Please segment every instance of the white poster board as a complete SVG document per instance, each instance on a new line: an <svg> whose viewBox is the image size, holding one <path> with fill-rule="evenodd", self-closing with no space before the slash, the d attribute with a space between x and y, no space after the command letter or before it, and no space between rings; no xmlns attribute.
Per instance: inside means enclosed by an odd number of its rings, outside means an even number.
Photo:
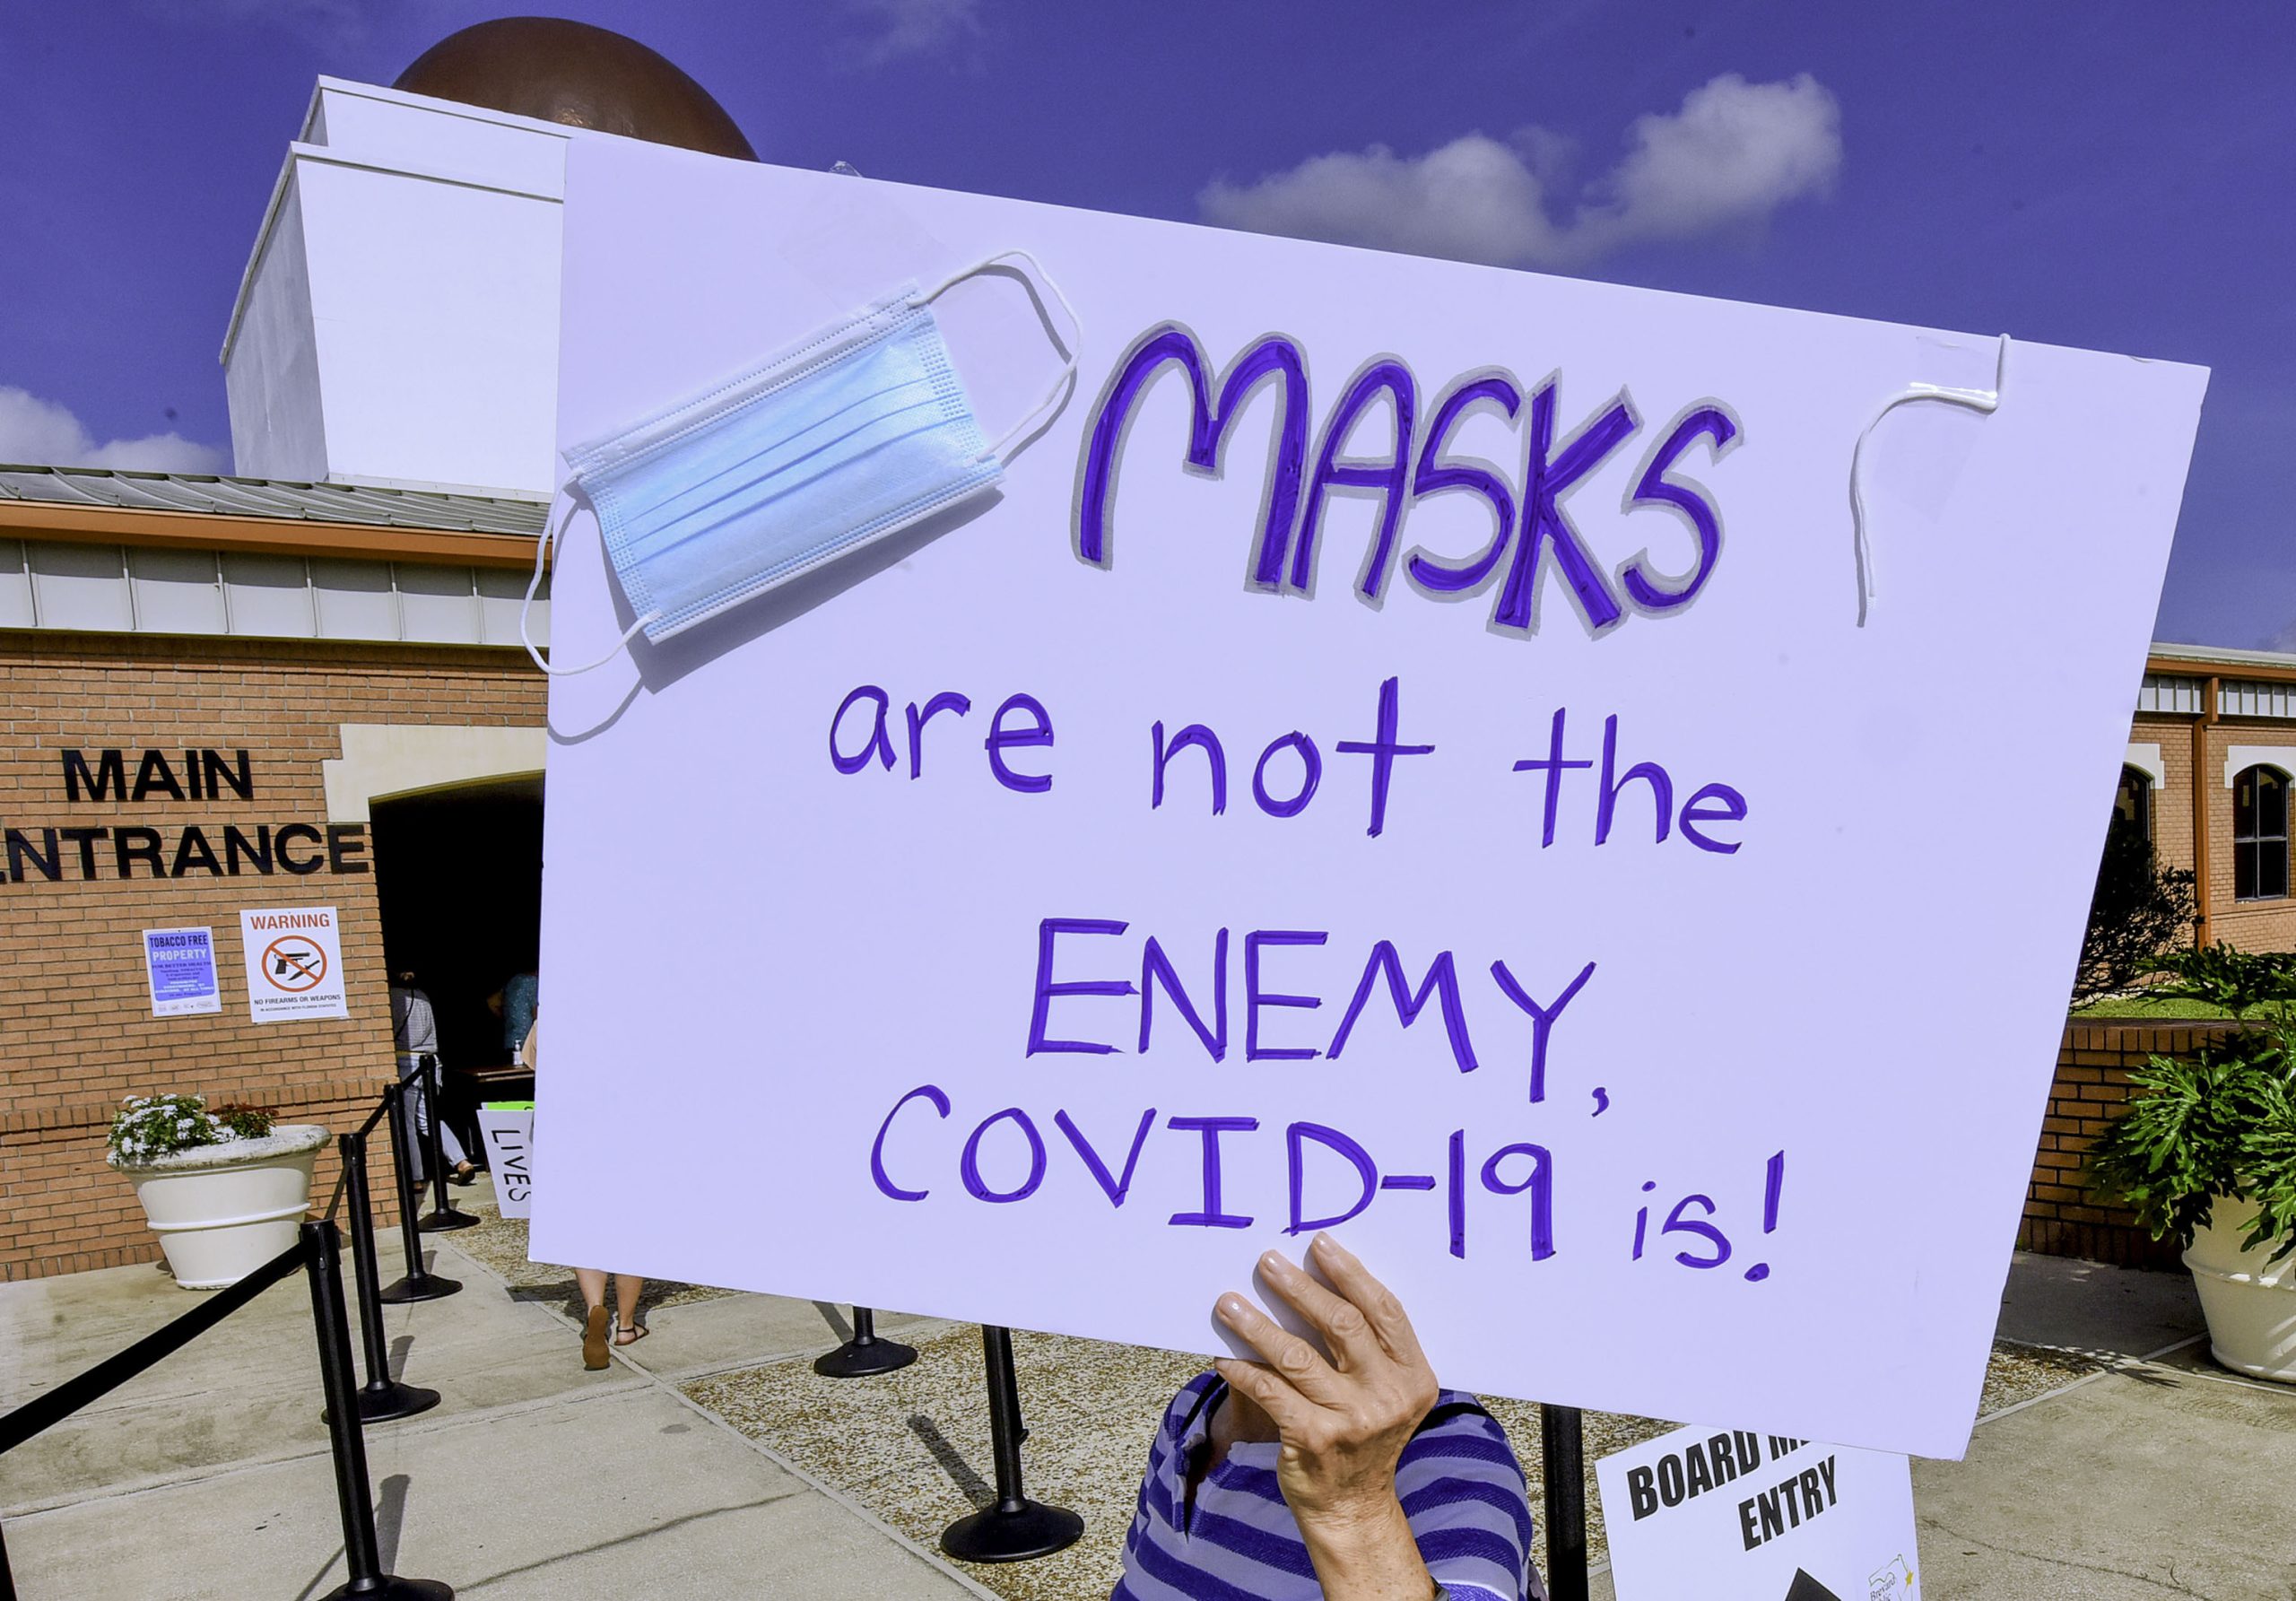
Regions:
<svg viewBox="0 0 2296 1601"><path fill-rule="evenodd" d="M1861 626L1848 478L1859 432L1907 385L1990 386L1997 341L732 162L601 136L569 144L559 430L562 448L616 429L908 283L1024 247L1074 303L1084 334L1076 393L1006 471L996 495L668 641L613 649L631 619L587 507L561 496L550 632L562 663L612 660L552 684L544 925L553 1162L607 1172L628 1149L690 1149L689 1105L709 1104L721 1148L665 1171L643 1210L594 1185L553 1191L534 1218L538 1258L1211 1352L1214 1298L1324 1218L1402 1294L1446 1383L1653 1416L1737 1416L1779 1432L1955 1457L1972 1416L2205 380L2200 370L2020 343L1992 416L1935 404L1894 411L1867 446L1876 603ZM987 435L1033 405L1057 359L1021 284L991 274L935 305ZM1297 532L1341 394L1408 369L1415 410L1404 515L1382 557L1369 460L1396 454L1393 388L1342 432L1312 561ZM1498 550L1496 498L1462 486L1474 457L1516 505L1581 472L1530 540ZM1443 401L1497 375L1520 403L1457 410L1427 460ZM1215 425L1222 372L1250 350L1267 375ZM1119 374L1161 340L1166 360L1126 405ZM1483 581L1448 596L1407 574L1482 566ZM1210 412L1193 420L1185 359L1201 362ZM1285 424L1286 362L1308 397Z"/></svg>
<svg viewBox="0 0 2296 1601"><path fill-rule="evenodd" d="M1617 1601L1921 1601L1909 1465L1906 1457L1747 1431L1685 1428L1600 1459L1596 1473Z"/></svg>
<svg viewBox="0 0 2296 1601"><path fill-rule="evenodd" d="M530 1217L533 1188L532 1138L535 1111L533 1106L485 1104L478 1111L478 1120L500 1216L510 1219Z"/></svg>
<svg viewBox="0 0 2296 1601"><path fill-rule="evenodd" d="M222 1005L212 930L205 926L143 930L144 954L152 1014L156 1017L220 1013Z"/></svg>
<svg viewBox="0 0 2296 1601"><path fill-rule="evenodd" d="M257 1023L348 1017L348 1010L337 915L335 907L304 906L240 911L240 928L251 1016Z"/></svg>

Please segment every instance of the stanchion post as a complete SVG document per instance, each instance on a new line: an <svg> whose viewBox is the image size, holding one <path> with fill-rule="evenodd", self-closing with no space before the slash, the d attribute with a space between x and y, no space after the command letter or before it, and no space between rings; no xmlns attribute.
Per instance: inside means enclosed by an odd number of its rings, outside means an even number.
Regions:
<svg viewBox="0 0 2296 1601"><path fill-rule="evenodd" d="M1542 1405L1540 1410L1548 1558L1546 1578L1549 1601L1587 1601L1589 1584L1583 1465L1583 1422L1580 1409Z"/></svg>
<svg viewBox="0 0 2296 1601"><path fill-rule="evenodd" d="M914 1347L879 1337L875 1333L873 1309L857 1306L853 1308L853 1336L834 1350L815 1360L813 1369L816 1373L829 1378L853 1378L879 1375L908 1366L917 1359Z"/></svg>
<svg viewBox="0 0 2296 1601"><path fill-rule="evenodd" d="M372 1423L415 1415L438 1405L439 1392L396 1381L390 1377L382 1317L365 1135L354 1133L337 1136L351 1208L351 1233L367 1377L357 1398L361 1423Z"/></svg>
<svg viewBox="0 0 2296 1601"><path fill-rule="evenodd" d="M443 1072L435 1056L426 1056L422 1061L429 1127L424 1135L433 1196L433 1212L421 1219L417 1226L422 1231L447 1231L476 1225L482 1219L456 1210L449 1200L442 1141L444 1121Z"/></svg>
<svg viewBox="0 0 2296 1601"><path fill-rule="evenodd" d="M17 1601L17 1594L13 1580L12 1573L5 1550L4 1538L0 1538L0 1601Z"/></svg>
<svg viewBox="0 0 2296 1601"><path fill-rule="evenodd" d="M346 1310L342 1293L339 1236L332 1221L321 1220L301 1225L341 1518L349 1580L328 1595L332 1601L452 1601L453 1589L439 1581L397 1578L382 1571L353 1372Z"/></svg>
<svg viewBox="0 0 2296 1601"><path fill-rule="evenodd" d="M1057 1553L1081 1538L1084 1521L1075 1512L1029 1501L1023 1492L1020 1449L1022 1430L1010 1331L1003 1327L985 1326L982 1330L989 1401L996 1501L993 1506L954 1521L942 1535L942 1549L958 1560L978 1562L1002 1562L1029 1560Z"/></svg>
<svg viewBox="0 0 2296 1601"><path fill-rule="evenodd" d="M415 1135L411 1121L413 1114L406 1103L404 1081L391 1085L384 1093L389 1108L387 1117L392 1129L395 1179L401 1214L400 1223L406 1266L405 1276L378 1292L378 1299L386 1303L399 1304L439 1299L458 1292L461 1283L428 1271L424 1266L417 1215L419 1203L413 1178L410 1147Z"/></svg>

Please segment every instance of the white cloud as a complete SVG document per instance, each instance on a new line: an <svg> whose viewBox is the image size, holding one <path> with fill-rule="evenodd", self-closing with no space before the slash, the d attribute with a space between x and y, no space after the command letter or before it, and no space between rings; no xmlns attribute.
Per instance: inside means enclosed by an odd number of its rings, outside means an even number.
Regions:
<svg viewBox="0 0 2296 1601"><path fill-rule="evenodd" d="M1204 219L1228 227L1506 265L1580 266L1630 243L1691 239L1758 228L1783 204L1830 192L1842 161L1839 109L1832 94L1806 73L1787 82L1756 84L1727 73L1691 91L1676 112L1643 115L1627 130L1625 154L1606 172L1574 196L1552 194L1569 155L1569 143L1550 130L1526 127L1505 144L1476 132L1420 156L1399 156L1385 145L1319 156L1248 185L1215 180L1198 195ZM1568 221L1555 221L1550 203L1559 198L1572 205Z"/></svg>
<svg viewBox="0 0 2296 1601"><path fill-rule="evenodd" d="M132 439L96 440L74 414L62 405L39 398L20 387L0 386L0 464L86 466L196 474L225 472L227 468L222 452L170 431Z"/></svg>
<svg viewBox="0 0 2296 1601"><path fill-rule="evenodd" d="M845 8L860 29L859 57L862 65L875 65L900 58L931 54L976 39L982 32L978 0L845 0Z"/></svg>

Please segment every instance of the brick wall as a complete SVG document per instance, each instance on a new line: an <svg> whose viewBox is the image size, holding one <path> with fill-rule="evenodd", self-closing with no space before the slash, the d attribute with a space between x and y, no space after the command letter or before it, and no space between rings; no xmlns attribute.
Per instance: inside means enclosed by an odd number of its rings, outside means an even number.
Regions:
<svg viewBox="0 0 2296 1601"><path fill-rule="evenodd" d="M2231 1025L2129 1020L2067 1024L2017 1240L2020 1248L2044 1254L2080 1257L2119 1266L2178 1269L2181 1260L2174 1241L2153 1242L2125 1209L2105 1205L2083 1186L2083 1162L2095 1137L2128 1101L2128 1075L2152 1055L2184 1055L2222 1038Z"/></svg>
<svg viewBox="0 0 2296 1601"><path fill-rule="evenodd" d="M2296 898L2243 902L2236 901L2232 847L2232 793L2224 784L2224 769L2232 745L2284 750L2280 764L2296 773L2296 730L2284 723L2231 718L2209 729L2202 779L2206 798L2210 855L2208 937L2249 950L2296 950ZM2131 740L2160 745L2167 780L2153 796L2154 845L2163 861L2187 869L2196 864L2192 795L2193 718L2139 717L2133 727Z"/></svg>
<svg viewBox="0 0 2296 1601"><path fill-rule="evenodd" d="M131 860L124 881L110 844L96 845L94 881L81 882L76 864L57 883L27 866L16 883L0 869L0 1281L157 1259L158 1251L127 1183L102 1162L109 1118L125 1095L174 1089L268 1106L288 1120L352 1128L395 1072L375 875L389 868L368 853L310 873L213 874L195 865L179 876L154 878L147 863ZM327 823L321 761L340 757L343 723L535 727L544 722L544 679L518 654L479 649L117 636L0 634L0 827L38 831L49 827L156 827L172 852L184 825L199 824L220 854L222 827ZM350 1018L257 1024L249 1019L238 930L240 909L317 904L338 908ZM71 801L64 787L63 752L123 749L130 779L144 749L248 751L253 798ZM141 930L182 924L213 928L224 1005L219 1014L152 1018L143 963ZM314 1196L323 1205L336 1177L333 1149L323 1153Z"/></svg>

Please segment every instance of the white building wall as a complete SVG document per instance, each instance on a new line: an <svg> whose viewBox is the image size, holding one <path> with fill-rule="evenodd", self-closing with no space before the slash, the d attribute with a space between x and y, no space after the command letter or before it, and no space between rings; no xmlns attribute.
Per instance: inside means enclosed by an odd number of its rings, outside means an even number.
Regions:
<svg viewBox="0 0 2296 1601"><path fill-rule="evenodd" d="M272 225L262 242L238 312L235 344L224 366L235 468L240 475L309 482L326 476L327 457L299 187L289 170Z"/></svg>
<svg viewBox="0 0 2296 1601"><path fill-rule="evenodd" d="M306 141L292 144L245 281L223 351L237 471L249 474L546 498L555 483L554 425L560 234L565 143L576 129L323 78L305 125Z"/></svg>

